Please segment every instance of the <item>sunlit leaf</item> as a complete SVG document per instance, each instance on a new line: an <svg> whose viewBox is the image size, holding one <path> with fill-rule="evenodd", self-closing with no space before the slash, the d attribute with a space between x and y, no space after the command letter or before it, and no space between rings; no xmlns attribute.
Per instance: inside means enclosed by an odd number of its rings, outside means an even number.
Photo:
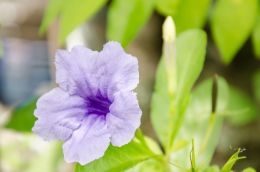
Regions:
<svg viewBox="0 0 260 172"><path fill-rule="evenodd" d="M107 1L108 0L72 0L74 1L68 0L64 0L63 2L64 4L62 10L60 25L59 42L64 42L68 34L85 21L91 18Z"/></svg>
<svg viewBox="0 0 260 172"><path fill-rule="evenodd" d="M242 171L245 172L256 172L256 170L254 168L250 167L247 168Z"/></svg>
<svg viewBox="0 0 260 172"><path fill-rule="evenodd" d="M36 107L36 99L34 99L24 104L17 108L12 112L10 121L7 123L5 127L8 128L13 129L18 131L27 132L31 132L31 130L35 121L35 118L33 114Z"/></svg>
<svg viewBox="0 0 260 172"><path fill-rule="evenodd" d="M225 64L229 64L232 60L236 54L245 42L249 36L253 28L257 14L257 0L217 0L213 13L211 23L211 27L214 40L220 52L222 59Z"/></svg>
<svg viewBox="0 0 260 172"><path fill-rule="evenodd" d="M112 3L109 8L108 17L108 22L107 37L109 40L113 40L121 42L122 45L125 46L131 41L145 24L148 20L150 16L152 13L154 5L154 0L113 0Z"/></svg>
<svg viewBox="0 0 260 172"><path fill-rule="evenodd" d="M220 170L218 166L211 166L207 168L202 172L220 172Z"/></svg>
<svg viewBox="0 0 260 172"><path fill-rule="evenodd" d="M158 11L162 14L166 16L171 15L176 23L177 30L177 34L188 29L195 28L199 28L203 27L206 21L208 13L208 10L211 3L211 0L195 0L197 1L191 0L157 0L156 6Z"/></svg>
<svg viewBox="0 0 260 172"><path fill-rule="evenodd" d="M221 172L230 172L233 168L233 167L237 161L243 159L247 157L241 156L238 155L242 152L241 151L239 148L238 151L232 155L229 159L224 165L221 170Z"/></svg>
<svg viewBox="0 0 260 172"><path fill-rule="evenodd" d="M177 29L177 33L180 33L188 29L195 28L202 28L204 25L206 21L208 13L208 10L211 3L211 0L195 0L197 1L191 0L182 0L180 2L176 13L173 17L176 23Z"/></svg>
<svg viewBox="0 0 260 172"><path fill-rule="evenodd" d="M229 120L232 124L239 125L243 125L247 124L255 119L258 115L258 111L257 106L254 101L250 98L251 97L242 91L234 87L230 87L230 96L227 113L223 115L227 115Z"/></svg>
<svg viewBox="0 0 260 172"><path fill-rule="evenodd" d="M46 9L44 15L40 28L40 33L42 33L46 31L46 30L49 26L55 19L56 18L57 18L60 13L62 9L62 3L65 1L61 0L50 0Z"/></svg>
<svg viewBox="0 0 260 172"><path fill-rule="evenodd" d="M253 46L254 50L254 52L257 58L260 59L260 14L258 14L257 20L253 30L252 39Z"/></svg>
<svg viewBox="0 0 260 172"><path fill-rule="evenodd" d="M190 92L192 86L199 75L202 69L204 63L206 44L206 37L205 33L199 30L191 30L186 32L185 32L178 37L176 41L176 47L177 69L177 76L178 84L177 82L176 102L170 102L167 86L168 86L166 74L165 64L164 58L162 58L158 66L156 77L155 91L152 98L151 113L152 123L158 136L164 147L167 147L170 141L170 138L173 132L171 123L173 122L176 126L181 125L176 122L181 121L181 113L183 113L185 109L185 103ZM176 103L176 105L179 109L177 114L175 116L178 118L171 119L174 118L170 116L170 104L174 104L172 103ZM175 132L177 132L177 128L175 128Z"/></svg>
<svg viewBox="0 0 260 172"><path fill-rule="evenodd" d="M108 172L123 171L138 164L139 163L150 158L154 156L154 154L143 145L139 140L135 139L128 144L121 147L113 147L111 144L110 146L103 157L88 164L84 166L77 164L76 163L75 172L88 172L90 171L101 172L105 171Z"/></svg>
<svg viewBox="0 0 260 172"><path fill-rule="evenodd" d="M212 78L204 81L196 87L192 94L191 100L189 104L183 120L182 126L178 134L174 145L173 146L173 152L171 156L172 161L182 166L186 167L190 167L190 158L191 144L192 138L194 139L196 162L196 166L198 170L203 170L207 167L210 162L218 142L222 126L223 116L220 116L227 107L228 102L229 92L228 86L224 79L218 77L217 84L218 93L217 95L216 112L212 113L211 105L212 95ZM183 147L181 149L175 150L175 147L178 146L178 140L186 140L187 144ZM179 169L174 169L177 171Z"/></svg>
<svg viewBox="0 0 260 172"><path fill-rule="evenodd" d="M181 1L182 0L156 0L156 9L157 9L159 13L163 14L165 16L174 16L177 11L177 9Z"/></svg>

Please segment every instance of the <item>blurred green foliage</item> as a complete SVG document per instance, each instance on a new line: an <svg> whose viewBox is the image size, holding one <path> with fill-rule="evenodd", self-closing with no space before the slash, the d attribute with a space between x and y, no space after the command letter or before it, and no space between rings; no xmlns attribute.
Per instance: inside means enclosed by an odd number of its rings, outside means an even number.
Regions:
<svg viewBox="0 0 260 172"><path fill-rule="evenodd" d="M115 40L120 42L126 47L136 36L141 29L147 22L153 11L156 10L161 14L165 16L172 16L176 23L178 34L188 29L197 28L203 28L208 18L210 21L213 38L219 50L222 60L225 64L229 64L250 36L252 33L252 40L255 54L258 58L260 56L259 17L256 15L260 13L258 0L217 0L216 2L211 0L128 0L124 1L118 0L113 0L108 8L107 37L108 40ZM97 0L93 1L89 0L77 0L73 1L65 0L51 0L46 10L40 30L43 33L58 16L60 20L60 26L59 39L60 43L64 43L66 36L83 22L89 19L94 15L106 4L107 0Z"/></svg>
<svg viewBox="0 0 260 172"><path fill-rule="evenodd" d="M123 0L125 1L119 0L113 0L112 3L109 8L108 13L108 21L107 36L109 40L113 40L116 41L121 42L122 45L125 46L133 39L148 20L153 11L154 3L155 0Z"/></svg>
<svg viewBox="0 0 260 172"><path fill-rule="evenodd" d="M167 15L171 15L174 19L176 26L177 33L180 33L186 30L194 28L203 28L206 21L209 8L210 4L211 4L211 0L196 0L198 1L190 0L157 0L157 8L160 13L167 16Z"/></svg>
<svg viewBox="0 0 260 172"><path fill-rule="evenodd" d="M256 20L258 3L257 0L218 0L215 5L212 16L211 25L212 32L214 40L219 49L222 59L225 64L229 64L235 56L238 51L247 40L251 33Z"/></svg>
<svg viewBox="0 0 260 172"><path fill-rule="evenodd" d="M199 84L194 90L191 95L191 100L185 113L183 122L175 142L173 146L173 152L171 156L171 159L182 166L188 166L190 162L189 156L191 144L191 138L195 139L194 140L196 160L196 166L199 171L204 170L209 164L218 143L222 127L223 115L221 115L227 108L228 101L229 97L229 90L228 86L226 82L223 78L218 78L216 81L217 86L216 107L216 111L212 113L212 106L211 102L212 96L213 80L211 79L206 80ZM185 143L182 148L178 148L180 143Z"/></svg>
<svg viewBox="0 0 260 172"><path fill-rule="evenodd" d="M182 116L191 88L198 76L202 69L204 61L206 45L206 37L205 33L199 30L192 30L184 33L179 36L176 41L176 52L179 52L176 54L177 68L177 88L175 97L170 97L167 86L168 86L166 75L165 58L168 57L163 57L161 61L157 70L155 89L152 100L151 108L151 116L152 122L156 132L162 143L165 147L170 146L171 138L174 133L172 132L176 132L177 128L171 128L175 123L174 127L179 127L178 121L182 121ZM170 109L173 105L177 115L171 115L176 113L170 111L173 109ZM175 77L174 75L169 77ZM171 67L174 68L174 66Z"/></svg>
<svg viewBox="0 0 260 172"><path fill-rule="evenodd" d="M229 122L230 122L235 125L239 126L240 125L245 125L255 120L255 119L260 117L259 114L259 109L257 105L253 99L245 93L237 88L236 89L233 85L231 88L230 86L230 98L228 106L228 110L226 111L224 115L227 115Z"/></svg>
<svg viewBox="0 0 260 172"><path fill-rule="evenodd" d="M36 119L35 118L33 115L34 111L36 107L36 98L35 98L31 100L18 107L12 112L10 120L7 123L5 127L8 128L23 132L31 132L33 126Z"/></svg>

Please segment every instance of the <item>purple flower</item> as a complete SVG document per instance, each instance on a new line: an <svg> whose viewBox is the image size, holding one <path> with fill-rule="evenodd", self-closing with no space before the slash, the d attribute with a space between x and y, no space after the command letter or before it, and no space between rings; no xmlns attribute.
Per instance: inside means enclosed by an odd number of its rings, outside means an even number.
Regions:
<svg viewBox="0 0 260 172"><path fill-rule="evenodd" d="M134 136L136 130L140 125L141 111L139 107L136 95L133 90L137 85L139 81L138 63L136 58L130 55L125 53L119 43L113 42L107 42L101 52L93 51L81 46L74 47L70 52L63 50L59 50L56 54L56 81L59 87L55 88L41 97L37 103L37 107L34 113L38 119L33 127L33 131L46 140L54 140L56 139L64 141L63 147L64 157L67 162L78 162L83 165L103 156L110 143L114 146L121 146L130 142Z"/></svg>

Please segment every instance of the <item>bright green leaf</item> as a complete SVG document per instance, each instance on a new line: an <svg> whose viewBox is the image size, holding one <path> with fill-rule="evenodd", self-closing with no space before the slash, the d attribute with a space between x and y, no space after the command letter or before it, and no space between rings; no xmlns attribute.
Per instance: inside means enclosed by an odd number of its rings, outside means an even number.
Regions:
<svg viewBox="0 0 260 172"><path fill-rule="evenodd" d="M257 58L260 59L260 14L258 14L257 20L253 30L252 39L253 46L254 50L254 52Z"/></svg>
<svg viewBox="0 0 260 172"><path fill-rule="evenodd" d="M62 8L62 4L63 0L50 0L46 9L44 15L40 28L40 33L42 33L46 31L46 30L49 26L55 19L56 18L57 18L60 13Z"/></svg>
<svg viewBox="0 0 260 172"><path fill-rule="evenodd" d="M202 172L220 172L220 170L218 166L211 166L207 168Z"/></svg>
<svg viewBox="0 0 260 172"><path fill-rule="evenodd" d="M14 129L15 130L25 132L31 132L31 130L35 121L35 118L33 114L36 107L36 99L34 99L28 102L24 105L19 107L12 112L10 121L6 124L6 128Z"/></svg>
<svg viewBox="0 0 260 172"><path fill-rule="evenodd" d="M241 151L239 148L238 151L232 155L229 159L224 165L221 170L221 172L230 172L233 168L233 167L237 161L243 159L247 157L241 156L238 155L242 152Z"/></svg>
<svg viewBox="0 0 260 172"><path fill-rule="evenodd" d="M204 63L206 51L207 38L205 32L197 29L193 29L185 32L181 34L177 39L176 44L176 50L177 72L177 88L175 100L174 104L176 109L173 111L177 114L173 116L171 127L174 127L171 129L170 144L171 145L175 138L181 125L183 119L183 115L185 111L189 98L192 87L195 82L199 76L202 70Z"/></svg>
<svg viewBox="0 0 260 172"><path fill-rule="evenodd" d="M176 12L181 1L182 0L156 0L156 7L157 11L165 16L174 16Z"/></svg>
<svg viewBox="0 0 260 172"><path fill-rule="evenodd" d="M62 43L64 42L68 34L71 32L82 23L87 20L91 18L97 11L101 9L101 7L108 1L106 0L72 0L74 1L69 0L65 0L63 1L64 5L62 9L62 12L60 25L59 42Z"/></svg>
<svg viewBox="0 0 260 172"><path fill-rule="evenodd" d="M177 29L177 33L180 33L188 29L195 28L202 28L204 25L206 21L208 13L208 10L211 3L211 0L163 0L157 0L157 2L156 6L158 11L164 15L167 16L169 15L173 17L176 24Z"/></svg>
<svg viewBox="0 0 260 172"><path fill-rule="evenodd" d="M147 159L148 159L155 155L143 145L139 140L135 139L128 144L121 147L113 147L111 144L110 146L105 153L105 155L101 158L90 163L84 166L82 166L78 164L76 164L75 172L88 172L92 171L99 172L105 172L103 171L109 172L122 171L130 168Z"/></svg>
<svg viewBox="0 0 260 172"><path fill-rule="evenodd" d="M257 0L217 0L213 13L211 23L211 27L214 40L220 52L222 59L225 64L229 64L232 60L236 54L243 45L249 36L253 28L257 14Z"/></svg>
<svg viewBox="0 0 260 172"><path fill-rule="evenodd" d="M152 123L158 136L164 147L167 147L170 141L170 138L172 134L172 123L179 126L180 124L174 123L177 121L181 121L181 116L185 109L185 102L186 102L193 84L199 75L202 69L204 63L206 46L206 37L205 33L199 30L190 30L180 35L176 40L176 47L177 69L177 81L176 102L170 99L167 88L168 84L165 66L164 58L162 58L158 66L156 77L155 91L152 98L152 104L151 115ZM174 104L172 103L176 103L176 107L180 109L176 112L179 112L174 116L179 117L172 120L173 117L170 116L170 104ZM177 132L177 128L175 128L175 132Z"/></svg>
<svg viewBox="0 0 260 172"><path fill-rule="evenodd" d="M180 33L188 29L195 28L202 28L204 25L206 21L208 13L208 10L211 3L211 0L195 0L197 1L191 0L181 0L178 9L175 15L173 15L174 20L176 23L177 29L177 33Z"/></svg>
<svg viewBox="0 0 260 172"><path fill-rule="evenodd" d="M171 156L172 161L182 166L186 167L190 167L190 157L191 145L192 137L194 140L194 144L196 160L196 166L198 170L203 170L207 167L210 162L218 142L222 126L223 116L220 115L227 107L229 92L228 86L224 79L218 77L217 81L218 89L216 108L215 114L211 114L212 87L212 78L204 81L196 87L192 94L191 100L186 111L182 125L175 142L173 146L173 152ZM185 140L189 143L185 145L182 148L175 151L175 147L177 146L179 140ZM177 171L179 169L174 169Z"/></svg>
<svg viewBox="0 0 260 172"><path fill-rule="evenodd" d="M249 96L242 91L234 87L230 87L230 96L227 113L226 115L227 115L229 120L232 124L239 125L243 125L247 124L257 118L258 112L257 106L255 103ZM230 116L228 113L231 113Z"/></svg>
<svg viewBox="0 0 260 172"><path fill-rule="evenodd" d="M109 8L108 17L108 22L107 37L109 40L113 40L121 42L122 45L125 46L131 41L145 24L148 20L150 16L152 13L154 5L154 0L113 0L112 3Z"/></svg>
<svg viewBox="0 0 260 172"><path fill-rule="evenodd" d="M254 168L250 167L247 168L242 171L245 172L256 172L256 170Z"/></svg>

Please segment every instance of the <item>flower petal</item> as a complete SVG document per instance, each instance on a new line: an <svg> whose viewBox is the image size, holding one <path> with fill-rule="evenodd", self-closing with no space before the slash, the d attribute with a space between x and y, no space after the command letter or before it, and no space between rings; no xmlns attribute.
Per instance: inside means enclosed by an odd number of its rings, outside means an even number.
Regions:
<svg viewBox="0 0 260 172"><path fill-rule="evenodd" d="M84 97L93 94L97 91L97 86L98 84L96 78L92 76L95 73L98 59L98 52L94 51L91 50L82 46L76 46L70 52L63 50L58 50L56 54L56 63L55 61L57 73L56 74L56 81L63 90L68 91L71 95L75 94Z"/></svg>
<svg viewBox="0 0 260 172"><path fill-rule="evenodd" d="M132 92L117 92L119 93L115 94L114 101L110 107L110 112L111 113L107 114L107 119L106 117L108 127L111 133L111 143L115 146L121 146L131 141L131 140L134 136L136 129L140 126L141 114L142 113L140 108L138 104L136 94Z"/></svg>
<svg viewBox="0 0 260 172"><path fill-rule="evenodd" d="M44 138L46 140L51 140L55 139L64 140L68 139L71 135L73 131L79 127L84 116L86 112L84 100L80 97L76 96L71 96L59 88L55 88L38 99L37 103L37 107L33 114L38 118L32 130L37 134Z"/></svg>
<svg viewBox="0 0 260 172"><path fill-rule="evenodd" d="M99 84L99 88L103 88L100 90L104 93L102 94L103 96L106 92L108 97L112 97L115 92L120 91L130 91L137 87L139 80L138 63L137 58L132 56L129 54L125 53L123 49L119 43L115 42L109 42L105 44L103 49L100 53L100 61L104 61L105 71L103 76L100 80Z"/></svg>
<svg viewBox="0 0 260 172"><path fill-rule="evenodd" d="M80 128L74 132L71 138L64 143L63 148L64 155L66 162L70 163L71 162L78 162L82 165L84 165L90 162L103 156L105 152L109 145L110 139L110 135L108 131L104 116L93 115L89 115L87 116L86 116Z"/></svg>

